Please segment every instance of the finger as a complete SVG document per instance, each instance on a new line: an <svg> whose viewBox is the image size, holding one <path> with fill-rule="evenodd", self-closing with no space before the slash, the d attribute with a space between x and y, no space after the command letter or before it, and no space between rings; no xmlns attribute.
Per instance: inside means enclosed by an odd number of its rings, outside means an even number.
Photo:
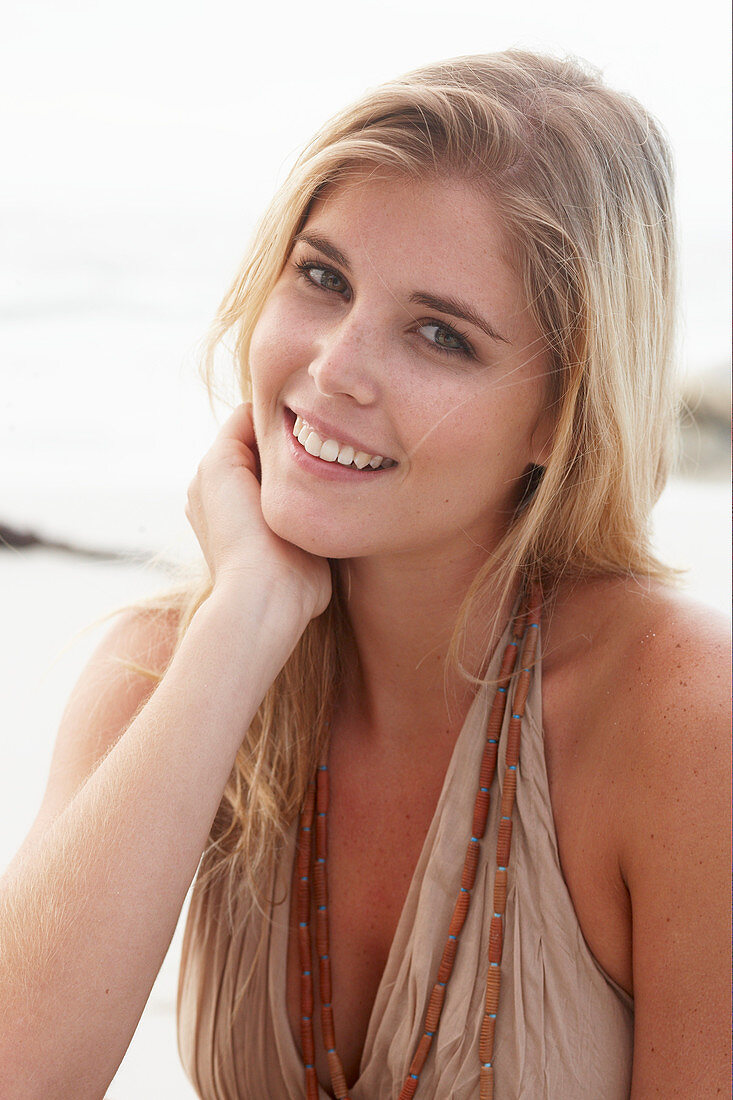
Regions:
<svg viewBox="0 0 733 1100"><path fill-rule="evenodd" d="M244 402L236 407L223 424L218 434L218 438L223 440L235 439L246 444L250 448L254 447L255 441L251 402Z"/></svg>

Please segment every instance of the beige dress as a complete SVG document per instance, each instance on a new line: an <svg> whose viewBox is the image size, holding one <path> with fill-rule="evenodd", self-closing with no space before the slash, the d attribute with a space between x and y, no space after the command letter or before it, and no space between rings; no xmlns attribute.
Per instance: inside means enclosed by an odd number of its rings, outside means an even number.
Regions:
<svg viewBox="0 0 733 1100"><path fill-rule="evenodd" d="M585 943L561 870L548 789L541 720L541 665L538 661L525 711L512 840L500 1000L494 1045L495 1100L624 1100L630 1093L634 1002L603 970ZM179 989L179 1046L185 1069L202 1100L286 1100L304 1096L303 1067L289 1024L286 1003L286 975L291 875L298 823L291 830L285 856L273 874L271 897L285 900L272 906L271 924L256 913L229 934L222 902L215 892L193 897L185 937ZM372 1011L357 1081L349 1093L353 1100L396 1100L418 1042L459 887L493 690L483 687L475 698L455 746L435 813L416 867ZM478 1099L479 1062L478 1053L486 975L501 783L509 710L507 706L488 821L469 912L461 936L437 1034L420 1077L416 1100ZM231 1024L237 992L254 959L252 980ZM505 634L492 660L488 675L495 676L508 638ZM260 934L264 936L262 950L256 955ZM320 1100L332 1093L320 1088Z"/></svg>

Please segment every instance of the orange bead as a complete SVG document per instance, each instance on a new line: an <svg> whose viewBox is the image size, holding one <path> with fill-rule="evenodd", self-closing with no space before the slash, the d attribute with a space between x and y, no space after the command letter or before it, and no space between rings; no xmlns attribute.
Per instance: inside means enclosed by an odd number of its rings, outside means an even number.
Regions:
<svg viewBox="0 0 733 1100"><path fill-rule="evenodd" d="M498 833L497 856L497 863L501 866L508 866L510 853L512 829L512 824L511 820L500 820Z"/></svg>
<svg viewBox="0 0 733 1100"><path fill-rule="evenodd" d="M332 1007L331 1005L325 1003L321 1005L321 1018L323 1043L327 1050L335 1047L334 1025Z"/></svg>
<svg viewBox="0 0 733 1100"><path fill-rule="evenodd" d="M497 1014L501 979L501 972L499 967L490 965L488 971L487 976L485 1000L485 1012L488 1014Z"/></svg>
<svg viewBox="0 0 733 1100"><path fill-rule="evenodd" d="M503 930L501 917L494 915L491 920L490 926L489 943L489 959L490 963L500 963L502 954L503 940Z"/></svg>
<svg viewBox="0 0 733 1100"><path fill-rule="evenodd" d="M510 718L507 736L505 762L507 767L516 766L519 760L519 750L521 734L521 720L513 717Z"/></svg>
<svg viewBox="0 0 733 1100"><path fill-rule="evenodd" d="M523 670L518 679L513 699L513 709L515 713L523 714L528 694L530 682L530 674ZM523 654L522 660L525 661L525 655Z"/></svg>
<svg viewBox="0 0 733 1100"><path fill-rule="evenodd" d="M410 1074L419 1075L427 1058L432 1042L432 1035L423 1034L418 1045L415 1055L409 1069Z"/></svg>
<svg viewBox="0 0 733 1100"><path fill-rule="evenodd" d="M328 957L324 958L319 958L319 972L320 992L321 1002L327 1004L332 1002L332 993L330 961Z"/></svg>
<svg viewBox="0 0 733 1100"><path fill-rule="evenodd" d="M344 1100L348 1095L348 1091L341 1063L335 1050L327 1051L327 1055L334 1093L336 1100Z"/></svg>
<svg viewBox="0 0 733 1100"><path fill-rule="evenodd" d="M495 875L494 892L494 912L503 914L505 910L507 891L507 870L503 867L497 867Z"/></svg>
<svg viewBox="0 0 733 1100"><path fill-rule="evenodd" d="M479 837L484 835L488 813L490 796L488 791L481 791L480 789L476 797L472 827L473 831L472 835Z"/></svg>
<svg viewBox="0 0 733 1100"><path fill-rule="evenodd" d="M479 844L469 840L467 847L461 881L461 885L464 890L472 891L475 881L475 876L478 862L479 848Z"/></svg>
<svg viewBox="0 0 733 1100"><path fill-rule="evenodd" d="M432 990L425 1019L425 1031L436 1032L443 1003L445 992L445 986L436 983Z"/></svg>
<svg viewBox="0 0 733 1100"><path fill-rule="evenodd" d="M457 940L448 938L444 948L440 966L438 972L437 982L447 983L451 974L457 948Z"/></svg>
<svg viewBox="0 0 733 1100"><path fill-rule="evenodd" d="M481 1066L480 1073L480 1100L493 1100L494 1090L494 1084L493 1067L488 1067Z"/></svg>
<svg viewBox="0 0 733 1100"><path fill-rule="evenodd" d="M327 813L329 801L329 793L328 772L319 768L317 775L316 806L316 814L322 814Z"/></svg>
<svg viewBox="0 0 733 1100"><path fill-rule="evenodd" d="M455 904L449 928L448 934L458 937L461 931L469 908L470 900L470 896L468 893L460 892Z"/></svg>
<svg viewBox="0 0 733 1100"><path fill-rule="evenodd" d="M301 1015L311 1017L313 1013L314 1006L313 991L312 974L308 973L301 973Z"/></svg>
<svg viewBox="0 0 733 1100"><path fill-rule="evenodd" d="M398 1096L398 1100L412 1100L419 1082L414 1078L408 1075Z"/></svg>
<svg viewBox="0 0 733 1100"><path fill-rule="evenodd" d="M496 770L497 746L494 742L487 741L483 753L479 779L479 788L490 788Z"/></svg>
<svg viewBox="0 0 733 1100"><path fill-rule="evenodd" d="M500 815L503 817L510 817L514 806L516 787L516 770L507 768L504 777L502 793Z"/></svg>
<svg viewBox="0 0 733 1100"><path fill-rule="evenodd" d="M495 1018L485 1013L482 1023L479 1047L479 1055L482 1062L492 1062L495 1031Z"/></svg>
<svg viewBox="0 0 733 1100"><path fill-rule="evenodd" d="M306 1069L306 1100L318 1100L319 1092L319 1087L315 1068L311 1067Z"/></svg>
<svg viewBox="0 0 733 1100"><path fill-rule="evenodd" d="M305 1026L305 1021L301 1021L301 1041L303 1053L303 1058L305 1063L311 1064L315 1064L315 1051L313 1035L312 1022L309 1021Z"/></svg>

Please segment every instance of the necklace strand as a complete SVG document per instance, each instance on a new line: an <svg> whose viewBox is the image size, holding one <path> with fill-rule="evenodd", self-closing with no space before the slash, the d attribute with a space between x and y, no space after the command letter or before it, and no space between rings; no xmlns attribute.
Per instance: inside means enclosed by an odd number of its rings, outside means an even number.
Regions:
<svg viewBox="0 0 733 1100"><path fill-rule="evenodd" d="M492 916L489 933L488 968L483 1016L479 1044L480 1072L480 1100L493 1100L494 1080L493 1046L500 991L505 905L522 722L535 658L542 596L535 588L529 601L523 603L511 626L511 638L505 650L489 717L472 823L460 885L437 978L429 1000L421 1037L397 1100L412 1100L438 1025L459 942L460 934L468 912L478 863L480 842L484 837L489 810L490 790L496 768L499 736L503 723L508 693L521 641L524 637L519 674L515 682L508 730L498 834ZM301 968L301 1040L304 1065L306 1100L318 1100L319 1087L315 1065L315 1042L313 1028L314 995L310 928L311 894L310 873L315 819L316 856L313 871L316 912L316 949L318 953L322 1032L335 1100L350 1100L344 1073L335 1045L329 942L327 870L327 815L329 798L327 748L317 770L317 780L310 782L301 814L297 857L299 953Z"/></svg>

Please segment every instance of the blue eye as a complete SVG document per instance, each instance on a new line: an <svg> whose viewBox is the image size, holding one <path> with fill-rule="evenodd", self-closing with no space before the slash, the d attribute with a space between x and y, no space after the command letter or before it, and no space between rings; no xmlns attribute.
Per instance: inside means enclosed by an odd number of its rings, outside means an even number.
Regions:
<svg viewBox="0 0 733 1100"><path fill-rule="evenodd" d="M334 270L314 261L300 261L294 265L302 277L311 284L326 290L342 293L348 289L348 285L339 273Z"/></svg>

